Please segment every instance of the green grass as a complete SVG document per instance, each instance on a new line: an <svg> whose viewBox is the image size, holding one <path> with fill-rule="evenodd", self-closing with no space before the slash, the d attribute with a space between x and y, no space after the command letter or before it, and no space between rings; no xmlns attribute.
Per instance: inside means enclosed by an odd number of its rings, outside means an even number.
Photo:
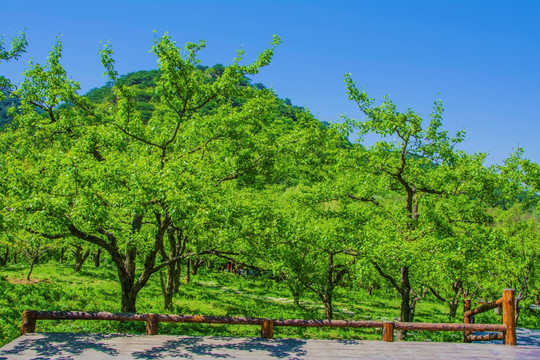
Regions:
<svg viewBox="0 0 540 360"><path fill-rule="evenodd" d="M21 266L12 266L0 269L0 346L18 337L23 310L49 310L102 311L119 312L120 288L116 280L115 269L104 267L96 269L89 264L75 275L71 266L52 264L36 266L32 277L39 282L30 284L16 282L26 277L26 269ZM190 285L183 285L175 296L173 313L225 316L238 316L276 318L323 319L324 315L319 299L311 293L305 293L301 307L296 306L291 302L272 300L290 297L286 285L263 277L242 277L227 273L203 269L199 275L193 276ZM393 292L382 292L369 297L362 289L338 288L334 299L335 319L353 320L396 320L399 315L399 300ZM43 320L37 322L36 332L87 332L110 333L145 333L145 323L95 321ZM276 327L274 337L380 340L381 329L300 328L296 327ZM258 337L260 326L201 324L182 324L160 323L159 332L163 334L232 336ZM166 313L163 309L163 302L158 275L140 293L137 304L137 311L143 313ZM447 308L444 304L423 299L417 306L415 322L448 322ZM409 332L410 340L460 341L462 333ZM520 326L539 327L540 314L523 312ZM500 323L500 317L490 313L477 318L477 322Z"/></svg>

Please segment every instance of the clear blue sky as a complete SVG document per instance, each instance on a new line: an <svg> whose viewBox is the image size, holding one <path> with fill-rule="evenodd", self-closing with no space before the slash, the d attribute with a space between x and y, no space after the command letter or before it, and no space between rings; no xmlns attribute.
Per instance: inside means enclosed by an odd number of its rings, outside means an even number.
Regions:
<svg viewBox="0 0 540 360"><path fill-rule="evenodd" d="M411 107L427 118L434 100L441 97L446 110L444 127L452 132L465 128L467 136L462 148L467 152L489 152L488 164L501 163L516 146L524 147L526 157L540 163L540 1L426 1L316 1L233 1L126 1L54 1L2 1L0 31L7 39L26 27L30 50L20 62L0 65L0 72L17 81L29 58L42 63L58 35L62 35L64 66L73 79L80 81L83 91L103 85L105 80L99 58L100 41L111 41L115 50L118 72L123 73L156 68L156 60L149 52L156 29L158 35L167 30L178 42L205 40L208 46L200 56L204 64L231 63L237 49L244 49L250 59L267 46L274 33L284 38L272 64L253 80L273 88L281 98L290 98L295 104L307 107L322 121L338 121L341 113L357 119L363 117L347 98L343 77L350 71L359 86L363 86L370 95L379 98L386 93L403 109Z"/></svg>

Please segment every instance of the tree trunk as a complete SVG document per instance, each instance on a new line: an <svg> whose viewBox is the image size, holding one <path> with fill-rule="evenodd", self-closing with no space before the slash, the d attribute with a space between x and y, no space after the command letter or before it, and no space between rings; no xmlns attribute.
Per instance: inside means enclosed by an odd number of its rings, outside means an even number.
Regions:
<svg viewBox="0 0 540 360"><path fill-rule="evenodd" d="M167 277L165 282L162 272L160 274L161 286L164 297L164 309L172 312L173 297L178 291L180 285L181 271L181 263L178 261L167 265ZM163 247L160 251L163 261L169 260L180 256L183 254L187 240L187 236L184 235L180 229L173 229L171 228L167 230L167 235L169 246L169 251L168 255ZM187 271L189 272L189 267Z"/></svg>
<svg viewBox="0 0 540 360"><path fill-rule="evenodd" d="M454 296L450 298L449 305L449 314L450 320L455 319L459 305L460 301L460 295L464 293L463 284L460 280L456 280L452 285L452 289L454 293Z"/></svg>
<svg viewBox="0 0 540 360"><path fill-rule="evenodd" d="M299 307L300 305L300 294L295 292L294 294L293 292L293 302L294 306Z"/></svg>
<svg viewBox="0 0 540 360"><path fill-rule="evenodd" d="M410 322L410 315L411 311L410 304L410 295L411 291L409 279L409 267L401 267L401 307L400 322Z"/></svg>
<svg viewBox="0 0 540 360"><path fill-rule="evenodd" d="M199 267L203 265L206 261L206 259L202 258L201 258L198 256L197 256L192 260L191 264L192 270L192 275L194 275L194 276L198 274L198 271Z"/></svg>
<svg viewBox="0 0 540 360"><path fill-rule="evenodd" d="M401 289L400 294L401 298L400 311L400 322L412 322L411 316L410 295L411 291L409 279L409 267L401 267ZM397 334L397 339L401 340L405 339L406 335L406 330L400 330Z"/></svg>
<svg viewBox="0 0 540 360"><path fill-rule="evenodd" d="M163 272L160 272L160 280L162 291L164 298L164 309L167 311L172 311L172 303L173 295L174 295L171 287L170 286L169 277L169 273L170 269L169 269L167 277L167 281L164 280Z"/></svg>
<svg viewBox="0 0 540 360"><path fill-rule="evenodd" d="M294 286L290 286L291 292L293 296L293 301L295 306L298 307L300 306L300 298L302 291L298 285L292 285Z"/></svg>
<svg viewBox="0 0 540 360"><path fill-rule="evenodd" d="M5 249L2 257L0 257L0 266L6 266L8 261L9 255L9 247L6 247Z"/></svg>
<svg viewBox="0 0 540 360"><path fill-rule="evenodd" d="M27 281L30 281L31 279L31 274L32 274L35 263L33 260L31 261L30 262L30 268L26 278Z"/></svg>
<svg viewBox="0 0 540 360"><path fill-rule="evenodd" d="M85 253L81 245L76 245L74 251L73 251L75 258L75 262L74 266L75 272L76 273L80 271L84 263L90 255L90 251L88 249Z"/></svg>
<svg viewBox="0 0 540 360"><path fill-rule="evenodd" d="M187 259L186 260L186 275L185 282L186 280L186 285L188 285L190 284L191 276L190 277L191 273L190 268L191 263L191 259L189 258Z"/></svg>
<svg viewBox="0 0 540 360"><path fill-rule="evenodd" d="M282 278L286 283L293 297L293 301L295 306L300 306L300 298L305 288L306 287L302 285L300 281L295 281L295 280L291 278L287 278L284 274L282 274Z"/></svg>
<svg viewBox="0 0 540 360"><path fill-rule="evenodd" d="M516 297L515 312L515 322L517 325L520 313L519 302L527 297L528 289L528 284L529 274L531 273L532 267L532 263L530 263L526 274L521 282L521 285L520 290Z"/></svg>
<svg viewBox="0 0 540 360"><path fill-rule="evenodd" d="M321 299L323 303L325 315L328 320L332 320L333 316L332 297L332 293L330 292L326 292L321 298Z"/></svg>
<svg viewBox="0 0 540 360"><path fill-rule="evenodd" d="M449 315L450 319L455 319L459 305L459 299L457 298L452 298L449 303Z"/></svg>
<svg viewBox="0 0 540 360"><path fill-rule="evenodd" d="M65 247L61 247L60 252L59 260L58 261L60 264L63 263L64 259L65 252L66 248Z"/></svg>
<svg viewBox="0 0 540 360"><path fill-rule="evenodd" d="M101 257L102 249L98 249L94 252L93 257L93 259L95 267L98 268L100 267L101 261Z"/></svg>
<svg viewBox="0 0 540 360"><path fill-rule="evenodd" d="M162 290L164 297L164 309L172 312L173 298L174 294L176 294L179 288L180 279L181 275L181 270L180 263L176 262L167 266L167 276L165 281L164 278L163 273L160 273L160 277Z"/></svg>
<svg viewBox="0 0 540 360"><path fill-rule="evenodd" d="M139 290L138 291L136 287L132 278L128 277L120 278L122 291L121 304L121 312L136 313L136 301Z"/></svg>
<svg viewBox="0 0 540 360"><path fill-rule="evenodd" d="M123 312L128 312L132 313L136 312L136 298L139 292L135 290L136 257L137 251L133 248L126 250L124 264L123 269L118 269L120 282L121 282L122 293L121 310Z"/></svg>
<svg viewBox="0 0 540 360"><path fill-rule="evenodd" d="M121 312L126 313L136 313L136 304L137 296L139 291L138 290L134 291L133 287L128 291L124 291L124 288L122 294Z"/></svg>

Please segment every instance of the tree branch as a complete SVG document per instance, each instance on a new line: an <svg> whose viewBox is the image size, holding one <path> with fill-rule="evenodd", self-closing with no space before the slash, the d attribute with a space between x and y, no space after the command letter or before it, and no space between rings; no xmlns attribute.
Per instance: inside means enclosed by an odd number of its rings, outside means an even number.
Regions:
<svg viewBox="0 0 540 360"><path fill-rule="evenodd" d="M371 262L379 274L384 278L388 280L397 291L401 293L401 288L397 283L394 278L393 278L389 275L383 272L383 271L377 263L373 261L371 261Z"/></svg>
<svg viewBox="0 0 540 360"><path fill-rule="evenodd" d="M381 205L373 198L367 198L359 197L355 196L350 193L347 193L346 196L347 197L354 200L365 202L372 202L377 206Z"/></svg>
<svg viewBox="0 0 540 360"><path fill-rule="evenodd" d="M441 296L430 286L428 286L428 288L433 295L439 300L444 302L448 301L446 299Z"/></svg>

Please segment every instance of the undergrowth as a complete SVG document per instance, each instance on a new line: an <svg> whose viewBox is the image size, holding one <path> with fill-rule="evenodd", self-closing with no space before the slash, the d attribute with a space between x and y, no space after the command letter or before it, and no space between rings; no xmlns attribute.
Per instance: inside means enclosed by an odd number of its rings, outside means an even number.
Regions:
<svg viewBox="0 0 540 360"><path fill-rule="evenodd" d="M19 334L23 310L54 310L119 312L120 288L116 280L115 269L108 267L95 268L88 266L75 275L71 266L52 264L36 266L33 276L35 281L28 283L24 279L27 271L21 266L10 266L0 269L0 346L16 338ZM266 278L249 276L243 277L228 273L203 269L198 275L192 276L190 284L183 284L174 298L173 313L224 316L237 316L275 318L324 319L324 312L318 298L312 294L305 293L299 306L294 306L286 285ZM340 288L336 290L334 305L334 319L389 321L399 318L399 300L392 291L381 291L370 296L363 289L349 288ZM35 331L44 332L128 333L145 334L145 323L138 322L39 320ZM208 324L185 324L159 323L160 334L252 337L260 335L260 326ZM275 327L274 337L381 340L381 329L323 328ZM157 275L140 293L137 303L137 311L141 313L165 313ZM449 322L446 305L428 298L418 303L415 318L416 322ZM408 332L408 339L418 341L428 340L437 341L461 341L462 334L449 332ZM519 326L540 329L540 314L534 311L522 310ZM501 323L500 315L491 312L477 316L476 323ZM455 322L462 320L458 314Z"/></svg>

